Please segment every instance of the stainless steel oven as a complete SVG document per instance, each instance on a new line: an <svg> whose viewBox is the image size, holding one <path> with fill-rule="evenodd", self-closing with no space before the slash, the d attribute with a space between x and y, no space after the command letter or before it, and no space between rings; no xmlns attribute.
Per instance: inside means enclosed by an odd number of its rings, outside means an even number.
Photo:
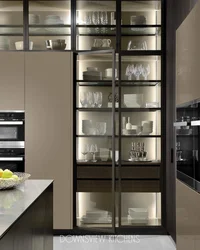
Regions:
<svg viewBox="0 0 200 250"><path fill-rule="evenodd" d="M25 163L24 156L25 152L24 151L24 112L22 111L0 111L0 168L4 170L5 169L10 169L11 171L18 172L24 172L24 161Z"/></svg>
<svg viewBox="0 0 200 250"><path fill-rule="evenodd" d="M22 111L15 112L13 111L0 112L0 141L19 141L24 142L24 112Z"/></svg>

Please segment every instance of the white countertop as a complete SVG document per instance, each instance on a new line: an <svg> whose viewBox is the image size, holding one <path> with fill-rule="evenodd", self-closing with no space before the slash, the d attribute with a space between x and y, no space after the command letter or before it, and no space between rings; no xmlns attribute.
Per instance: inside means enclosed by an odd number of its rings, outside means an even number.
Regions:
<svg viewBox="0 0 200 250"><path fill-rule="evenodd" d="M27 180L27 181L16 189L1 191L0 192L0 239L3 235L10 227L30 206L44 191L53 181L54 180Z"/></svg>

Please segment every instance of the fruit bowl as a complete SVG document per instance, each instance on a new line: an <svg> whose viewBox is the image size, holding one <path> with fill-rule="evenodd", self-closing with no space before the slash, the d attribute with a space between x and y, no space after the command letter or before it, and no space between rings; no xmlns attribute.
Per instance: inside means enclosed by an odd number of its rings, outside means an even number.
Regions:
<svg viewBox="0 0 200 250"><path fill-rule="evenodd" d="M15 172L13 174L18 176L19 177L18 179L8 178L0 178L0 190L9 189L14 188L26 181L31 175L27 173Z"/></svg>

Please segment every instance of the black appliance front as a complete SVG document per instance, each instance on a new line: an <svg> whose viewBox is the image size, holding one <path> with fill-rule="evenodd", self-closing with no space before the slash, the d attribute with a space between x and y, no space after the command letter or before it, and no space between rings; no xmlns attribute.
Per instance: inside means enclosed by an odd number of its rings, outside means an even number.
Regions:
<svg viewBox="0 0 200 250"><path fill-rule="evenodd" d="M9 111L5 112L4 110L4 112L0 112L0 141L19 141L23 142L24 140L24 112L22 111L15 112L13 111Z"/></svg>
<svg viewBox="0 0 200 250"><path fill-rule="evenodd" d="M7 169L11 170L13 172L24 172L24 152L24 148L0 148L0 168L4 170Z"/></svg>

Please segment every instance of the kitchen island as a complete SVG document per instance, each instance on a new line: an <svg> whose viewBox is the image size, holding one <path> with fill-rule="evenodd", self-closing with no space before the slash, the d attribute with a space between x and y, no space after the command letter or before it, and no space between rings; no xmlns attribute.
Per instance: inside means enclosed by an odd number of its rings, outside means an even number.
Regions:
<svg viewBox="0 0 200 250"><path fill-rule="evenodd" d="M10 190L0 191L0 250L53 250L53 180L28 180L22 185L18 187L20 188Z"/></svg>

